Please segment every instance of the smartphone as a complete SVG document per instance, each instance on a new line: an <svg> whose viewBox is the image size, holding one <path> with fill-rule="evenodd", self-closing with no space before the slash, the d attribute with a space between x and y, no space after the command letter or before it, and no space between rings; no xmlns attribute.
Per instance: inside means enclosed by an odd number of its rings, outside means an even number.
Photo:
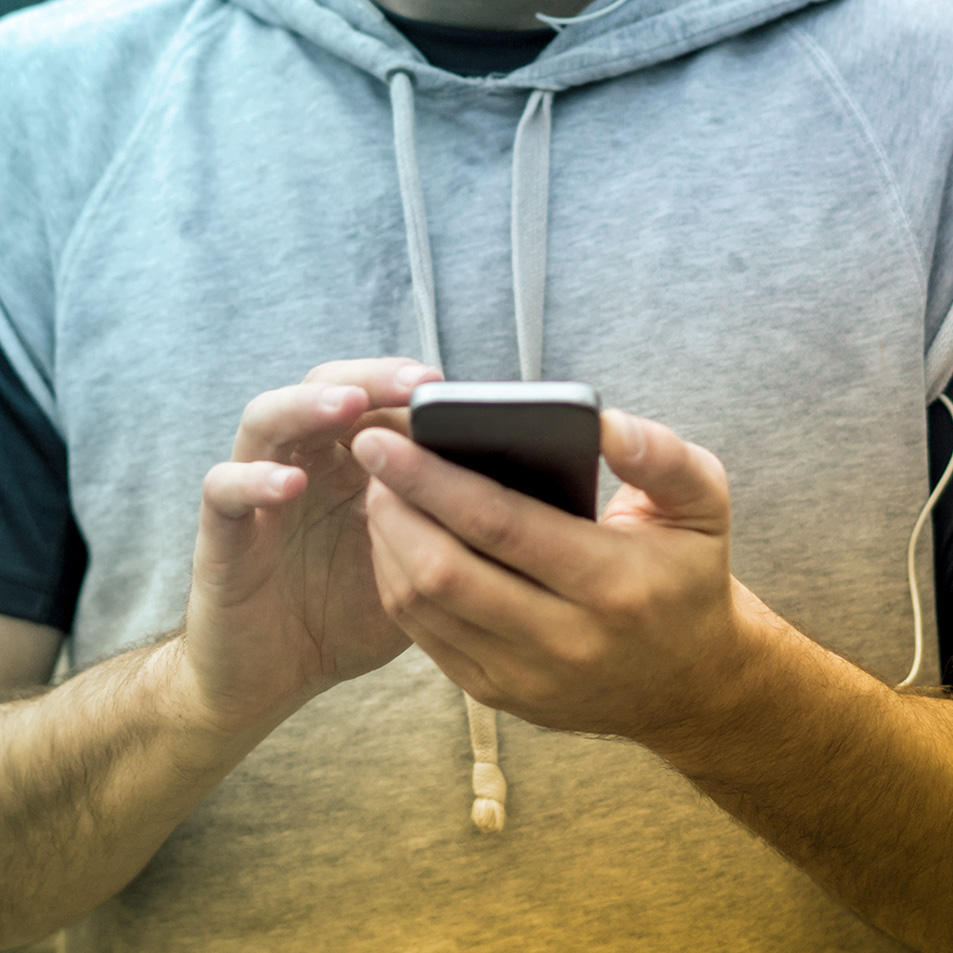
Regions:
<svg viewBox="0 0 953 953"><path fill-rule="evenodd" d="M580 382L435 382L419 385L410 396L411 436L415 441L449 460L479 472L508 487L537 498L577 516L595 519L598 470L600 397L592 387Z"/></svg>

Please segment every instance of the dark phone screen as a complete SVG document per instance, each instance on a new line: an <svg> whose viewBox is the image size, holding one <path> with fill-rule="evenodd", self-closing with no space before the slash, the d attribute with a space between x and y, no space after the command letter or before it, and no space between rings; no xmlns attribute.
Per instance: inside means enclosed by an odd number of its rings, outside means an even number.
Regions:
<svg viewBox="0 0 953 953"><path fill-rule="evenodd" d="M508 487L582 517L595 519L599 444L599 417L592 408L556 403L472 403L447 401L415 408L412 420L412 434L417 442L447 459L481 473Z"/></svg>

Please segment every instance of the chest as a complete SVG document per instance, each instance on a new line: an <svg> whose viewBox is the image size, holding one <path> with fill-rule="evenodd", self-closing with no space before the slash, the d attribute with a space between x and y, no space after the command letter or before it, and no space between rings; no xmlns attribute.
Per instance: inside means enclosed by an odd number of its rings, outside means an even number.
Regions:
<svg viewBox="0 0 953 953"><path fill-rule="evenodd" d="M660 76L638 76L556 97L551 141L543 347L543 376L587 381L600 388L605 402L660 419L723 456L733 482L736 572L775 607L867 656L866 634L888 615L896 640L871 661L890 670L902 667L907 634L903 550L927 481L923 405L923 288L890 195L863 138L820 89L799 88L799 109L765 129L758 106L793 94L783 77L753 89L739 78L716 100L706 93L707 65L671 65L664 99L655 88ZM118 578L145 595L159 573L164 580L146 601L169 606L171 591L185 592L201 477L227 454L242 408L257 392L296 381L322 360L420 351L386 88L365 76L327 83L312 66L297 64L301 76L266 77L265 84L308 82L310 108L290 115L276 85L273 98L236 87L213 92L196 83L183 101L159 103L102 188L75 243L57 324L57 385L68 439L77 513L94 553L86 603ZM518 377L510 235L512 147L523 99L487 96L479 106L450 95L417 98L418 157L434 263L440 344L449 376L464 379ZM862 592L877 579L875 606Z"/></svg>

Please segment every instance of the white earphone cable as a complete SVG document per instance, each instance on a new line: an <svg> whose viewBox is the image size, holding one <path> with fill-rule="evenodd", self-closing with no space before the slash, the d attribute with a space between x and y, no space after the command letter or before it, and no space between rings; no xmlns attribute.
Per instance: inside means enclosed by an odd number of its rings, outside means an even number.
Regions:
<svg viewBox="0 0 953 953"><path fill-rule="evenodd" d="M605 8L586 14L581 14L571 17L557 17L539 13L535 14L536 19L549 26L558 33L567 25L595 20L613 12L629 0L615 0Z"/></svg>
<svg viewBox="0 0 953 953"><path fill-rule="evenodd" d="M922 528L953 475L953 454L950 459L940 479L920 513L912 531L907 551L907 572L914 619L914 628L915 650L913 663L907 677L896 687L901 688L907 687L915 683L919 675L922 664L924 648L922 613L915 564L915 557L917 545ZM939 399L943 404L953 420L953 402L944 394L940 394Z"/></svg>

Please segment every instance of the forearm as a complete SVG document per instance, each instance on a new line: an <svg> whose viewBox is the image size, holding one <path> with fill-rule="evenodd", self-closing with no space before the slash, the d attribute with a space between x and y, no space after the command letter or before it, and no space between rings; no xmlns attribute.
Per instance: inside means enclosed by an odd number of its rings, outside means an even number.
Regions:
<svg viewBox="0 0 953 953"><path fill-rule="evenodd" d="M847 904L884 930L919 950L950 950L949 911L953 904L953 704L946 700L901 694L813 642L758 606L745 593L752 641L761 643L734 690L724 718L712 720L709 730L697 726L657 747L715 801L789 857Z"/></svg>
<svg viewBox="0 0 953 953"><path fill-rule="evenodd" d="M407 638L383 611L375 590L364 513L365 472L350 458L349 438L370 419L403 426L402 411L415 384L440 377L439 372L405 358L331 362L313 369L302 383L261 394L245 408L229 460L211 468L204 482L185 635L99 665L41 697L0 706L0 949L52 930L98 905L134 877L178 823L259 741L310 698L334 685L385 665L408 646Z"/></svg>
<svg viewBox="0 0 953 953"><path fill-rule="evenodd" d="M84 672L42 696L0 706L0 948L6 948L46 934L88 912L130 882L175 827L270 729L270 725L228 737L203 724L183 693L180 640L173 640L117 657Z"/></svg>

